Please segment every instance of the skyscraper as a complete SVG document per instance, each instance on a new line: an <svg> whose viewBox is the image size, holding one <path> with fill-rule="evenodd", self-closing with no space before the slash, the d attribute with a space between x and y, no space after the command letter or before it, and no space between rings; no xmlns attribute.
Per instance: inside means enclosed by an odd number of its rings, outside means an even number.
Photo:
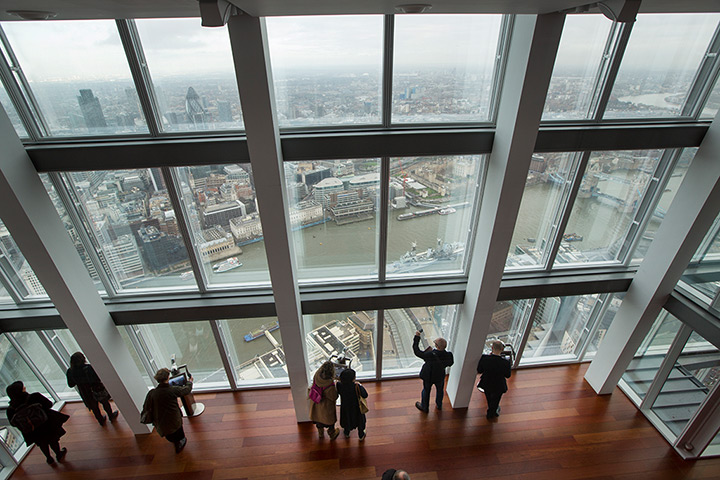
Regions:
<svg viewBox="0 0 720 480"><path fill-rule="evenodd" d="M201 103L199 95L196 92L193 87L189 87L186 97L186 113L190 122L196 125L204 125L206 113Z"/></svg>
<svg viewBox="0 0 720 480"><path fill-rule="evenodd" d="M107 127L107 124L98 98L95 97L91 89L81 89L78 98L79 105L83 115L86 125L88 129Z"/></svg>

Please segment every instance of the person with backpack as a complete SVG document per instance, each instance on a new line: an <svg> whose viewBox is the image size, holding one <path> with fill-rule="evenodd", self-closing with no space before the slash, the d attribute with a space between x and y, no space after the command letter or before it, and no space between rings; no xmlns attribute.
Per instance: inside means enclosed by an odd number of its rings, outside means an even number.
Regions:
<svg viewBox="0 0 720 480"><path fill-rule="evenodd" d="M366 401L368 394L365 388L359 383L355 382L356 372L350 368L346 368L340 375L339 381L336 386L339 395L341 399L340 416L340 425L343 429L345 437L349 438L351 430L358 429L359 440L362 441L366 438L366 419L367 405Z"/></svg>
<svg viewBox="0 0 720 480"><path fill-rule="evenodd" d="M67 383L70 388L77 386L79 393L84 404L94 415L100 425L104 426L108 418L113 423L120 412L113 411L109 400L111 399L110 395L91 365L87 364L84 354L80 352L75 352L70 359L70 367L66 372ZM101 415L99 404L101 403L107 415Z"/></svg>
<svg viewBox="0 0 720 480"><path fill-rule="evenodd" d="M337 420L336 405L336 401L338 397L338 393L334 383L335 369L333 363L329 361L325 361L320 367L315 374L309 391L310 407L310 418L315 424L320 438L324 438L324 430L327 429L329 438L333 440L339 435L340 429L334 426Z"/></svg>
<svg viewBox="0 0 720 480"><path fill-rule="evenodd" d="M429 348L423 351L419 347L421 332L416 331L413 342L413 351L416 356L424 360L419 376L423 381L423 389L421 395L421 402L415 402L415 407L425 413L429 412L429 399L432 386L434 385L436 389L436 408L441 411L444 393L445 373L446 367L452 366L454 362L453 353L446 351L447 341L443 338L438 338L434 340L435 349Z"/></svg>
<svg viewBox="0 0 720 480"><path fill-rule="evenodd" d="M62 461L67 453L67 448L60 448L59 440L66 432L62 426L71 417L67 415L52 409L53 403L39 392L28 394L22 381L17 381L6 387L6 392L10 400L7 412L7 416L11 425L19 429L22 434L27 446L36 444L45 456L47 464L54 464L54 460L50 453L50 448L55 454L58 462Z"/></svg>
<svg viewBox="0 0 720 480"><path fill-rule="evenodd" d="M182 423L182 412L178 404L178 398L191 394L193 383L192 375L187 379L187 383L183 386L169 385L170 370L166 368L161 368L156 373L154 377L158 383L157 387L149 391L145 399L141 416L141 423L153 423L160 437L165 437L168 441L174 444L176 453L180 453L184 448L187 442Z"/></svg>

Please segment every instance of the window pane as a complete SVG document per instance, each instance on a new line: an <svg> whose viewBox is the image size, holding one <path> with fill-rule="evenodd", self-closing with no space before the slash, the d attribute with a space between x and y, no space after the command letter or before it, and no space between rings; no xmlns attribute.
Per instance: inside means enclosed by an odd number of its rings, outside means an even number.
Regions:
<svg viewBox="0 0 720 480"><path fill-rule="evenodd" d="M682 277L682 281L706 298L704 298L712 308L714 302L713 298L717 296L720 291L720 216L718 216L698 248Z"/></svg>
<svg viewBox="0 0 720 480"><path fill-rule="evenodd" d="M24 138L29 137L22 123L15 107L11 101L1 81L0 84L0 104L10 119L19 137Z"/></svg>
<svg viewBox="0 0 720 480"><path fill-rule="evenodd" d="M117 328L122 338L125 345L133 360L138 371L148 387L153 388L156 386L156 382L150 376L147 372L147 370L143 365L140 359L139 353L133 344L129 336L129 331L132 332L133 328L139 334L139 327L135 326L118 326ZM158 368L166 365L163 361Z"/></svg>
<svg viewBox="0 0 720 480"><path fill-rule="evenodd" d="M380 199L380 159L363 159L314 162L285 162L285 177L289 199L290 218L294 248L298 270L298 277L301 281L352 278L372 278L377 276L377 246L379 227L379 217L376 213Z"/></svg>
<svg viewBox="0 0 720 480"><path fill-rule="evenodd" d="M136 20L138 30L162 116L162 128L166 131L207 131L244 128L237 85L235 77L227 28L202 28L200 18L184 19L158 19Z"/></svg>
<svg viewBox="0 0 720 480"><path fill-rule="evenodd" d="M560 360L576 360L584 341L599 294L582 296L542 298L533 322L528 340L521 359L520 364L527 364Z"/></svg>
<svg viewBox="0 0 720 480"><path fill-rule="evenodd" d="M374 376L375 368L375 351L376 311L359 311L352 312L310 315L303 315L306 334L306 347L308 359L308 374L310 379L322 363L334 356L344 356L349 359L350 365L361 377L366 378Z"/></svg>
<svg viewBox="0 0 720 480"><path fill-rule="evenodd" d="M389 214L387 260L387 277L415 276L430 273L461 273L464 268L467 248L479 205L479 193L483 184L481 177L484 167L485 158L481 156L458 156L454 157L411 157L391 160L390 171Z"/></svg>
<svg viewBox="0 0 720 480"><path fill-rule="evenodd" d="M661 364L682 324L678 319L663 310L634 356L622 378L626 383L640 398L644 398L661 365Z"/></svg>
<svg viewBox="0 0 720 480"><path fill-rule="evenodd" d="M216 388L230 386L227 377L209 322L198 321L196 322L166 323L136 326L145 344L149 354L159 368L170 368L172 355L175 355L177 366L187 365L189 372L193 375L195 387Z"/></svg>
<svg viewBox="0 0 720 480"><path fill-rule="evenodd" d="M572 153L548 153L542 155L534 154L531 163L508 257L506 263L506 269L540 266L544 265L555 235L555 231L570 191L573 178L577 169L580 154Z"/></svg>
<svg viewBox="0 0 720 480"><path fill-rule="evenodd" d="M595 94L595 86L605 47L612 22L601 15L567 15L565 22L543 113L542 120L563 120L588 118L590 106Z"/></svg>
<svg viewBox="0 0 720 480"><path fill-rule="evenodd" d="M12 298L8 293L6 289L3 285L0 285L0 304L13 304L14 302Z"/></svg>
<svg viewBox="0 0 720 480"><path fill-rule="evenodd" d="M445 338L448 342L447 350L452 351L452 332L458 309L456 305L449 305L445 306L418 307L388 310L384 311L383 357L382 362L383 376L388 376L406 374L417 374L424 362L413 354L413 341L415 333L419 328L423 329L420 344L421 351L433 345L433 340L439 337Z"/></svg>
<svg viewBox="0 0 720 480"><path fill-rule="evenodd" d="M631 36L620 67L604 117L609 118L676 117L680 115L695 75L699 67L720 18L719 14L640 14L633 26Z"/></svg>
<svg viewBox="0 0 720 480"><path fill-rule="evenodd" d="M91 21L5 22L3 26L47 122L52 136L115 135L122 134L147 133L147 129L133 81L115 23L109 20Z"/></svg>
<svg viewBox="0 0 720 480"><path fill-rule="evenodd" d="M280 127L294 127L326 125L378 124L381 120L381 88L383 36L383 17L378 15L348 16L267 17L268 40Z"/></svg>
<svg viewBox="0 0 720 480"><path fill-rule="evenodd" d="M257 206L250 164L231 164L176 168L181 199L183 203L196 250L196 255L203 267L210 286L224 286L242 284L269 284L269 275L260 215Z"/></svg>
<svg viewBox="0 0 720 480"><path fill-rule="evenodd" d="M285 383L289 382L281 332L276 317L268 317L264 318L247 318L218 321L228 347L228 351L236 371L236 380L239 385L248 385L274 383L279 381Z"/></svg>
<svg viewBox="0 0 720 480"><path fill-rule="evenodd" d="M393 75L393 123L488 122L494 116L490 109L498 42L502 17L497 15L396 15Z"/></svg>
<svg viewBox="0 0 720 480"><path fill-rule="evenodd" d="M47 298L47 295L39 280L34 273L31 267L22 254L19 248L13 239L4 223L0 219L0 266L21 297L27 299Z"/></svg>
<svg viewBox="0 0 720 480"><path fill-rule="evenodd" d="M0 338L0 359L2 359L2 363L0 363L0 383L6 386L16 381L22 381L29 393L38 392L52 400L51 394L46 389L28 365L6 337L3 334ZM9 400L4 388L0 392L0 406L7 407Z"/></svg>
<svg viewBox="0 0 720 480"><path fill-rule="evenodd" d="M52 356L45 345L38 336L37 332L17 332L12 334L20 346L28 355L41 374L48 382L60 398L64 400L75 400L79 399L79 395L75 389L68 387L67 383L66 372ZM65 360L69 361L69 357ZM31 391L29 387L27 391Z"/></svg>
<svg viewBox="0 0 720 480"><path fill-rule="evenodd" d="M491 351L491 345L493 341L498 340L506 344L512 345L516 352L520 344L535 300L531 298L527 300L501 301L496 303L492 316L490 327L485 343L483 353L489 354Z"/></svg>
<svg viewBox="0 0 720 480"><path fill-rule="evenodd" d="M720 378L720 350L695 333L687 342L652 406L652 410L676 436L680 434Z"/></svg>
<svg viewBox="0 0 720 480"><path fill-rule="evenodd" d="M188 257L162 176L159 169L136 170L75 172L63 174L76 207L80 213L97 251L119 291L134 291L163 289L171 287L194 288Z"/></svg>
<svg viewBox="0 0 720 480"><path fill-rule="evenodd" d="M602 262L615 260L628 232L631 223L642 200L662 154L661 150L640 151L593 152L590 157L570 218L563 237L555 264Z"/></svg>
<svg viewBox="0 0 720 480"><path fill-rule="evenodd" d="M600 297L599 302L608 304L597 323L598 323L596 330L589 343L584 356L581 360L588 360L593 358L605 336L613 321L617 312L621 305L625 295L625 292L609 295L604 295Z"/></svg>
<svg viewBox="0 0 720 480"><path fill-rule="evenodd" d="M717 78L714 88L711 93L704 107L700 116L701 119L714 119L717 113L720 108L720 77Z"/></svg>

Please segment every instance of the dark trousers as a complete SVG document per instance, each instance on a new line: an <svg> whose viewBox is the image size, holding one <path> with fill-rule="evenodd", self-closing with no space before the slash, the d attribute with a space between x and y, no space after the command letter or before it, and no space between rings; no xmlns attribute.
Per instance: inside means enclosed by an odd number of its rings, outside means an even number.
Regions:
<svg viewBox="0 0 720 480"><path fill-rule="evenodd" d="M433 383L429 380L423 379L423 388L421 396L421 405L424 410L429 410L429 399L432 386L434 385L436 389L436 406L441 408L444 394L444 377L441 382L437 383Z"/></svg>
<svg viewBox="0 0 720 480"><path fill-rule="evenodd" d="M175 443L179 442L186 437L182 426L179 429L171 434L165 436L166 439L170 442Z"/></svg>
<svg viewBox="0 0 720 480"><path fill-rule="evenodd" d="M485 390L485 394L488 406L486 417L490 418L495 417L499 415L498 409L501 398L503 394L502 392L492 392Z"/></svg>
<svg viewBox="0 0 720 480"><path fill-rule="evenodd" d="M93 405L91 405L91 410L98 422L102 422L102 416L100 409L100 403L101 403L106 414L109 415L112 413L112 408L110 404L109 399L101 402L95 401Z"/></svg>
<svg viewBox="0 0 720 480"><path fill-rule="evenodd" d="M35 443L46 457L51 460L50 447L57 456L60 452L59 439L55 439L48 442L46 441L36 441Z"/></svg>
<svg viewBox="0 0 720 480"><path fill-rule="evenodd" d="M358 426L358 432L359 436L363 435L366 428L366 415L362 414L360 414ZM343 428L345 436L349 436L351 430Z"/></svg>

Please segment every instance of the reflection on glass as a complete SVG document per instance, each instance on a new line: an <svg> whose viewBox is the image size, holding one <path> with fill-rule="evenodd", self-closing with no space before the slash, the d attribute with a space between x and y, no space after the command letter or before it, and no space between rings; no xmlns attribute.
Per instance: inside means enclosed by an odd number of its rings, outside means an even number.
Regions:
<svg viewBox="0 0 720 480"><path fill-rule="evenodd" d="M160 169L154 169L75 172L62 174L65 181L99 255L119 291L161 289L171 287L192 288L192 273L187 253Z"/></svg>
<svg viewBox="0 0 720 480"><path fill-rule="evenodd" d="M306 343L308 374L311 378L322 363L329 360L342 363L338 358L346 358L345 363L350 365L356 371L358 375L367 378L375 375L375 351L376 311L359 311L354 312L308 315L303 316L306 335Z"/></svg>
<svg viewBox="0 0 720 480"><path fill-rule="evenodd" d="M687 342L652 406L652 410L659 418L676 436L680 434L710 392L720 380L720 351L713 345L695 333Z"/></svg>
<svg viewBox="0 0 720 480"><path fill-rule="evenodd" d="M595 94L595 85L609 31L612 23L602 15L567 15L545 104L542 120L563 120L588 118L591 103Z"/></svg>
<svg viewBox="0 0 720 480"><path fill-rule="evenodd" d="M622 378L625 382L640 398L644 398L672 343L682 323L668 312L663 310L654 323L650 331L639 347Z"/></svg>
<svg viewBox="0 0 720 480"><path fill-rule="evenodd" d="M387 310L384 313L383 352L382 362L383 376L397 374L418 373L423 361L414 355L412 346L415 333L420 327L424 330L421 335L420 348L422 350L433 346L433 340L439 337L445 338L448 342L447 350L452 351L452 331L458 310L457 305L449 305L445 306L417 307Z"/></svg>
<svg viewBox="0 0 720 480"><path fill-rule="evenodd" d="M150 376L141 361L137 350L130 339L128 332L134 329L139 332L138 327L128 326L123 327L119 326L117 328L124 343L133 360L138 372L142 377L148 387L153 388L156 386L156 382Z"/></svg>
<svg viewBox="0 0 720 480"><path fill-rule="evenodd" d="M486 122L491 120L492 114L490 110L494 71L501 21L501 15L395 15L392 123Z"/></svg>
<svg viewBox="0 0 720 480"><path fill-rule="evenodd" d="M703 119L713 119L717 114L718 110L720 110L720 77L716 81L715 86L710 95L701 113L700 118Z"/></svg>
<svg viewBox="0 0 720 480"><path fill-rule="evenodd" d="M4 272L5 276L10 280L21 297L28 299L41 298L48 297L39 280L21 252L4 223L0 219L0 267Z"/></svg>
<svg viewBox="0 0 720 480"><path fill-rule="evenodd" d="M483 351L486 355L491 352L491 345L493 341L498 340L506 344L512 345L516 352L519 347L525 328L535 300L530 299L526 300L498 301L495 305L491 320L490 326Z"/></svg>
<svg viewBox="0 0 720 480"><path fill-rule="evenodd" d="M67 386L66 372L52 356L45 345L38 336L37 332L30 331L11 333L20 346L30 358L41 374L61 399L66 400L75 400L79 398L77 391ZM31 391L29 387L27 391Z"/></svg>
<svg viewBox="0 0 720 480"><path fill-rule="evenodd" d="M683 180L693 158L698 148L686 148L682 152L680 157L677 162L652 214L648 220L645 229L642 234L632 255L633 263L639 263L644 257L654 238L656 233L666 214Z"/></svg>
<svg viewBox="0 0 720 480"><path fill-rule="evenodd" d="M268 39L279 122L280 127L294 127L326 125L379 124L381 116L380 107L383 36L383 17L378 15L348 16L331 16L273 17L267 18Z"/></svg>
<svg viewBox="0 0 720 480"><path fill-rule="evenodd" d="M681 113L694 78L720 19L719 14L639 14L634 24L628 45L623 57L621 66L616 79L604 118L678 117Z"/></svg>
<svg viewBox="0 0 720 480"><path fill-rule="evenodd" d="M286 361L283 346L283 342L277 318L271 317L269 318L245 318L219 321L219 325L228 346L228 353L236 370L235 375L236 380L239 385L247 384L266 383L279 380L286 384L288 377Z"/></svg>
<svg viewBox="0 0 720 480"><path fill-rule="evenodd" d="M621 151L593 152L588 162L572 212L561 242L555 264L603 262L616 260L617 254L623 243L662 154L661 149L647 151Z"/></svg>
<svg viewBox="0 0 720 480"><path fill-rule="evenodd" d="M362 159L306 162L285 162L285 172L292 237L298 270L298 278L302 281L325 279L360 278L377 277L377 246L379 226L378 206L380 199L380 159Z"/></svg>
<svg viewBox="0 0 720 480"><path fill-rule="evenodd" d="M710 306L717 309L717 296L720 291L720 216L718 216L698 248L686 270L683 275L682 280L702 295L707 297L705 301L709 300Z"/></svg>
<svg viewBox="0 0 720 480"><path fill-rule="evenodd" d="M39 392L51 400L52 398L39 379L6 337L7 333L0 336L0 357L3 361L0 365L0 384L6 386L16 381L22 381L28 392ZM0 406L5 407L9 404L9 400L3 387L0 391Z"/></svg>
<svg viewBox="0 0 720 480"><path fill-rule="evenodd" d="M0 107L2 107L8 116L19 137L24 138L29 137L14 105L7 94L4 85L0 81Z"/></svg>
<svg viewBox="0 0 720 480"><path fill-rule="evenodd" d="M557 225L571 187L571 183L577 169L579 154L571 153L547 153L542 155L534 154L532 158L523 196L506 264L506 269L540 266L544 265L551 246Z"/></svg>
<svg viewBox="0 0 720 480"><path fill-rule="evenodd" d="M536 363L540 361L546 361L576 359L587 337L593 312L599 299L599 294L568 297L554 297L542 298L533 322L525 349L522 353L521 364Z"/></svg>
<svg viewBox="0 0 720 480"><path fill-rule="evenodd" d="M5 22L3 26L13 49L34 93L52 136L116 135L121 134L147 133L147 127L115 23L109 20L82 21L22 22Z"/></svg>
<svg viewBox="0 0 720 480"><path fill-rule="evenodd" d="M156 363L158 368L170 368L172 355L174 355L178 366L187 365L189 372L193 375L195 386L206 387L227 387L229 383L210 324L204 321L195 322L167 323L136 326L150 356Z"/></svg>
<svg viewBox="0 0 720 480"><path fill-rule="evenodd" d="M244 128L237 85L235 78L227 28L202 28L200 18L184 19L138 19L136 23L159 105L163 131L204 131Z"/></svg>
<svg viewBox="0 0 720 480"><path fill-rule="evenodd" d="M61 219L70 238L85 266L99 292L104 293L105 289L98 275L96 268L86 250L75 227L70 218L54 186L51 182L48 174L42 173L39 174L45 188L49 195L58 214Z"/></svg>
<svg viewBox="0 0 720 480"><path fill-rule="evenodd" d="M184 206L197 257L200 261L211 286L270 283L262 227L256 199L250 164L229 164L186 167L176 169L181 200ZM186 281L192 284L192 275L187 275Z"/></svg>
<svg viewBox="0 0 720 480"><path fill-rule="evenodd" d="M391 159L390 172L389 212L387 258L387 277L414 276L429 273L458 273L463 271L470 235L478 206L479 193L482 183L481 174L484 170L484 156L456 156L452 157L410 157L399 159Z"/></svg>

